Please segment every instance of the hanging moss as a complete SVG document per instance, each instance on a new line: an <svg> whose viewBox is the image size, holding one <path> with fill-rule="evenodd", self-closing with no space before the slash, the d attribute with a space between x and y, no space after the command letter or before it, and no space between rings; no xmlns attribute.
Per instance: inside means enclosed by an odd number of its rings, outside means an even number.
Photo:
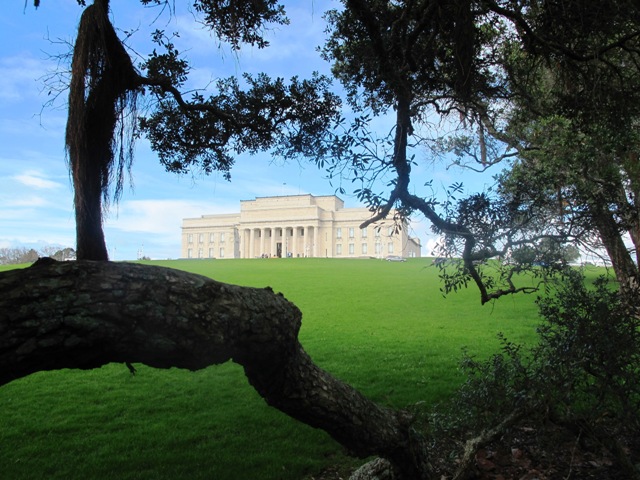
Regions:
<svg viewBox="0 0 640 480"><path fill-rule="evenodd" d="M133 155L132 143L135 126L136 97L140 86L140 78L108 17L109 0L95 0L93 5L86 8L81 18L73 54L66 141L70 168L75 191L74 205L76 213L77 247L78 259L108 260L102 227L103 206L108 206L110 187L114 186L114 199L118 198L123 188L125 171L130 169Z"/></svg>

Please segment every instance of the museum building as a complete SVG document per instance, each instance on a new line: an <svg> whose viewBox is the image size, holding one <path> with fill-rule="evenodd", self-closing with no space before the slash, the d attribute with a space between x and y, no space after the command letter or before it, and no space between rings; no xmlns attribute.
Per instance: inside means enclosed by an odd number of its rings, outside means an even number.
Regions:
<svg viewBox="0 0 640 480"><path fill-rule="evenodd" d="M372 215L367 208L344 208L344 202L336 196L315 196L307 194L301 195L266 197L240 201L240 213L230 214L204 215L200 217L182 219L182 258L249 258L272 257L315 257L342 258L399 256L404 257L420 257L420 243L418 239L409 237L407 225L396 232L393 220L380 221L363 229L358 227Z"/></svg>

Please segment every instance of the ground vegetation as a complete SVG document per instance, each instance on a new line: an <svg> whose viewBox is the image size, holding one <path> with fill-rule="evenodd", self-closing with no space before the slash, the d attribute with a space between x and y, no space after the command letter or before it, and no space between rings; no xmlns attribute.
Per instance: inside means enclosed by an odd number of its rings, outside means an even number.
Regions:
<svg viewBox="0 0 640 480"><path fill-rule="evenodd" d="M624 316L635 318L637 268L623 235L637 242L636 129L640 9L635 2L530 2L457 0L405 2L345 0L342 8L327 12L327 42L321 50L345 90L346 101L355 115L347 119L338 116L339 101L323 77L285 82L263 75L218 81L216 93L208 98L198 94L186 101L179 90L190 69L161 31L154 36L164 53L150 55L143 75L134 69L108 18L109 0L97 0L84 11L74 52L67 143L76 196L79 260L108 260L100 223L102 203L111 184L117 194L131 157L124 113L143 89L156 95L158 108L138 124L169 170L181 172L196 167L229 172L234 153L272 148L283 157L308 156L331 174L357 184L356 195L370 206L373 215L363 226L387 217L395 206L399 229L403 218L419 211L443 237L441 255L455 259L441 263L445 293L473 283L479 290L482 304L509 294L538 291L552 274L564 275L567 259L563 245L581 238L587 246L603 247L616 270ZM262 330L263 323L251 323L237 340L249 350L232 353L240 362L259 354L264 343L281 346L287 379L266 365L244 367L258 392L294 417L323 428L358 455L379 454L386 469L399 478L431 478L434 474L425 438L404 412L381 409L362 400L349 386L327 379L298 348L295 327L288 337L278 328ZM73 285L82 272L142 291L156 274L166 280L170 274L79 262L77 267L43 261L24 271L3 276L28 285L33 299L61 314L45 338L23 339L18 330L5 330L6 363L16 377L44 367L49 345L53 356L65 362L65 349L84 348L90 356L103 352L106 359L128 361L116 347L104 352L91 351L92 335L118 328L103 323L103 315L134 319L127 309L140 307L135 295L101 315L92 316L93 305L109 305L116 290L84 292L87 304L63 294L51 298L57 284ZM413 187L424 150L456 153L458 163L476 159L481 168L512 160L495 194L483 191L457 201L461 186L454 185L443 203ZM243 42L266 47L259 33L265 22L287 23L279 4L267 0L248 3L197 1L194 8L211 28L236 49ZM157 366L192 366L190 357L160 337L157 343L143 341L142 359ZM458 476L463 475L473 451L511 427L523 412L515 405L498 424L468 442ZM362 409L370 408L382 430L372 433L359 416L364 412L331 407L357 397ZM430 139L427 128L433 121L450 122L456 117L462 134ZM234 314L241 318L245 309L267 316L267 311L248 300L253 294L243 290ZM392 120L388 135L377 136L373 121L386 115ZM593 375L580 384L599 386L601 395L619 383L599 383L601 378ZM15 325L30 326L35 312L16 310ZM208 317L200 327L215 336L227 330ZM208 287L229 307L231 287ZM555 309L577 319L570 332L589 321L566 307ZM20 302L21 293L6 283L9 302ZM259 303L266 306L278 301L274 293L264 293ZM555 325L541 334L544 341L555 340ZM185 284L211 285L198 278L180 278ZM634 464L620 456L621 467L632 473ZM163 0L143 0L142 4L171 5ZM555 319L553 304L542 312ZM162 325L166 317L161 311L154 319ZM299 400L316 391L299 410ZM168 307L173 314L179 311L179 302ZM615 315L611 312L597 320L601 323ZM297 315L292 305L284 317ZM298 391L301 380L312 384ZM137 352L134 334L129 347ZM533 274L539 284L527 283ZM275 380L263 384L263 375Z"/></svg>

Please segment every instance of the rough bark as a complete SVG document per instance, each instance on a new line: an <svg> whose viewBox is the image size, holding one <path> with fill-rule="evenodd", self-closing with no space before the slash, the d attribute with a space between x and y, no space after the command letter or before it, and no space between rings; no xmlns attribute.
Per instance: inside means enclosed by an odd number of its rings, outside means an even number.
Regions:
<svg viewBox="0 0 640 480"><path fill-rule="evenodd" d="M602 243L606 250L609 257L617 279L620 284L622 291L637 289L638 275L638 270L627 247L624 242L619 227L611 213L600 208L594 208L593 214L593 218Z"/></svg>
<svg viewBox="0 0 640 480"><path fill-rule="evenodd" d="M398 478L427 479L428 473L424 443L411 427L411 419L407 414L378 406L348 385L336 379L315 365L297 340L302 315L297 307L269 288L261 289L228 285L200 276L166 268L120 263L82 261L76 262L58 262L48 260L38 262L28 269L0 272L0 385L38 371L65 368L91 369L112 362L138 362L160 368L176 367L194 370L232 360L242 365L250 382L270 405L307 424L324 430L358 457L378 455L391 461L398 473Z"/></svg>

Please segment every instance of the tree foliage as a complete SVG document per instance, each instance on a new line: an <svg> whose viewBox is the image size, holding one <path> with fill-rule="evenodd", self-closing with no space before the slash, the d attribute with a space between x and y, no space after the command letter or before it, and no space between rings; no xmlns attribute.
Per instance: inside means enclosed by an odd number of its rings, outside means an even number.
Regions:
<svg viewBox="0 0 640 480"><path fill-rule="evenodd" d="M338 97L329 92L327 79L317 75L307 81L293 77L288 85L282 78L272 79L265 74L251 77L220 79L216 84L217 92L207 97L198 91L185 100L180 89L188 77L190 66L162 31L154 31L153 38L161 51L153 50L138 72L109 19L109 0L96 0L83 11L73 54L66 141L70 167L74 184L78 259L107 260L108 256L102 228L103 210L107 208L112 189L116 200L122 191L125 172L130 169L133 156L133 141L141 131L147 135L168 171L184 172L196 167L205 173L220 171L228 178L234 155L245 151L254 152L292 143L297 148L311 148L320 132L325 130L334 118L340 103ZM272 0L251 2L224 2L198 1L193 5L202 22L236 50L245 42L263 48L269 45L262 34L268 24L287 24L283 7ZM156 107L145 117L138 119L137 98L148 93L156 99ZM170 7L168 0L142 0L142 4Z"/></svg>
<svg viewBox="0 0 640 480"><path fill-rule="evenodd" d="M168 171L219 171L229 178L236 154L270 149L284 157L305 156L327 170L342 192L349 181L354 192L373 212L366 225L388 216L394 207L398 220L420 212L442 238L439 254L451 259L440 264L445 293L474 283L484 303L507 294L533 291L552 274L563 273L570 259L567 243L607 251L623 289L614 299L601 284L596 285L600 303L572 279L566 280L572 289L542 307L551 325L541 332L545 346L535 352L541 363L527 366L514 345L505 344L507 362L494 358L492 368L470 364L493 380L476 388L500 392L501 405L513 411L491 431L496 434L524 413L529 413L555 394L572 396L580 385L578 402L555 398L553 402L571 413L584 404L598 412L631 410L637 419L637 391L623 358L615 360L605 337L637 331L637 267L623 237L628 234L637 251L640 241L637 128L640 103L640 7L635 0L588 2L577 0L448 0L384 1L344 0L341 7L327 12L327 43L320 49L342 87L351 112L340 112L341 102L326 77L280 79L264 74L217 80L213 94L199 91L186 98L183 89L191 67L162 30L153 34L157 47L137 71L108 19L108 0L97 0L84 11L74 54L67 142L76 195L79 259L107 259L101 228L102 202L111 185L119 192L131 158L126 127L136 95L147 94L155 100L154 108L132 128L147 136ZM284 8L273 0L247 2L196 0L192 7L203 23L236 50L244 43L266 48L263 33L268 24L286 25ZM453 184L443 199L431 194L433 180L419 176L423 165L444 158L455 164L482 170L497 164L507 164L495 189L466 196L460 183ZM425 478L430 474L421 442L402 421L404 434L374 451L388 458L406 478ZM267 397L285 386L281 378L275 383L259 383L256 388ZM294 414L313 425L316 405L308 405ZM142 0L142 5L171 6L169 0ZM628 359L636 361L637 344L630 342ZM444 137L434 124L454 130ZM386 412L385 421L400 413Z"/></svg>
<svg viewBox="0 0 640 480"><path fill-rule="evenodd" d="M460 262L443 262L443 277L447 292L475 282L484 302L505 294L530 290L515 281L523 272L538 274L529 267L536 262L551 273L567 261L562 255L553 259L544 245L581 242L592 249L605 248L617 272L628 278L636 274L621 235L637 232L634 181L627 170L636 168L635 144L638 102L637 94L640 21L635 2L607 2L596 7L580 2L451 1L443 2L372 2L344 1L345 9L329 12L330 34L322 54L333 63L333 73L345 87L351 107L361 115L351 121L343 120L339 132L326 137L326 149L316 151L315 160L333 175L357 182L356 194L374 211L372 221L387 215L395 205L403 215L419 212L432 222L434 232L444 237L437 255L461 258ZM498 189L462 198L455 184L444 201L428 194L414 172L425 163L453 154L453 163L483 170L493 165L508 162ZM513 253L526 247L547 260L513 265ZM388 135L377 136L371 124L385 115L393 127ZM456 128L453 134L443 137L431 126L439 121ZM485 262L491 259L503 260L501 264Z"/></svg>
<svg viewBox="0 0 640 480"><path fill-rule="evenodd" d="M490 258L508 258L525 244L534 249L541 239L567 243L579 241L593 251L604 246L619 275L634 276L633 263L618 238L625 232L640 240L634 181L635 129L625 128L637 119L637 79L638 7L632 2L606 2L595 7L579 2L439 1L397 2L345 0L342 7L327 11L327 40L321 51L344 90L352 115L339 117L340 100L324 76L286 81L263 74L217 80L213 94L195 93L187 100L180 91L190 74L190 65L161 30L153 34L158 47L150 54L129 93L144 91L157 99L156 107L139 124L168 171L184 173L195 169L205 173L221 171L228 179L236 154L271 149L283 157L306 156L325 169L342 194L351 183L353 192L373 211L370 223L388 215L394 205L399 218L421 213L433 224L434 232L448 238L440 246L442 255L462 257L456 274L445 274L449 291L472 281L480 288L482 302L523 289L512 282L527 266L484 274L481 267ZM205 26L237 50L244 43L267 47L263 34L269 24L283 25L288 22L283 7L274 1L246 2L198 2L193 7ZM506 161L511 162L498 190L451 202L429 194L430 179L417 178L416 169L445 155L456 164L482 169ZM454 134L442 138L433 121L456 127ZM391 125L388 135L371 126L382 117ZM142 4L171 5L165 0L143 0ZM122 171L124 149L120 150L118 173Z"/></svg>

